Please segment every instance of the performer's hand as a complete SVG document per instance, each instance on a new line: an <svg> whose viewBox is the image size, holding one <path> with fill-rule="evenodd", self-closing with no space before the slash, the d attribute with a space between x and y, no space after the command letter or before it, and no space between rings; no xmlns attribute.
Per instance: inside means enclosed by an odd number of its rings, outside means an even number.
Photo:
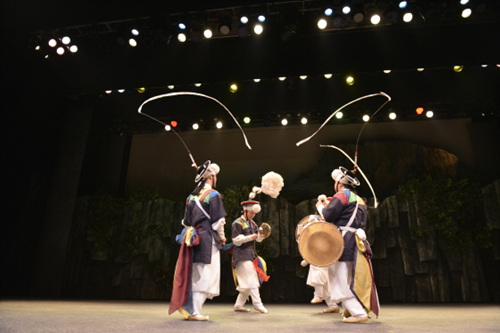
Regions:
<svg viewBox="0 0 500 333"><path fill-rule="evenodd" d="M221 244L224 245L226 244L227 239L225 237L221 237L220 241L221 239Z"/></svg>
<svg viewBox="0 0 500 333"><path fill-rule="evenodd" d="M257 234L252 234L252 239L255 240L257 239L259 235Z"/></svg>

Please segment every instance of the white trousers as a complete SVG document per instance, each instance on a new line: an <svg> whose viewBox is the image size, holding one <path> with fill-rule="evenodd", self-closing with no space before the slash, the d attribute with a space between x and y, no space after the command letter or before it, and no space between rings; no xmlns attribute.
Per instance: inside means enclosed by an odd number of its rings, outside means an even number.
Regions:
<svg viewBox="0 0 500 333"><path fill-rule="evenodd" d="M251 299L252 303L255 308L263 308L264 306L261 300L260 294L259 292L259 288L253 288L243 289L239 288L239 294L234 305L235 308L240 308L244 306L249 296L251 297Z"/></svg>
<svg viewBox="0 0 500 333"><path fill-rule="evenodd" d="M192 265L192 283L193 305L193 313L190 315L201 314L201 310L203 305L207 298L210 299L220 294L220 252L215 245L215 243L212 243L212 251L211 262L210 264L194 263Z"/></svg>
<svg viewBox="0 0 500 333"><path fill-rule="evenodd" d="M240 261L236 263L236 268L235 268L238 281L238 287L236 288L239 292L234 308L243 307L247 300L250 295L252 303L256 308L262 308L263 306L260 295L259 289L260 285L258 275L252 261Z"/></svg>
<svg viewBox="0 0 500 333"><path fill-rule="evenodd" d="M355 317L365 317L367 314L360 302L356 298L350 289L350 284L352 280L352 262L337 262L328 267L329 273L329 285L331 300L331 302L336 303L342 302L344 309L348 310L351 315Z"/></svg>

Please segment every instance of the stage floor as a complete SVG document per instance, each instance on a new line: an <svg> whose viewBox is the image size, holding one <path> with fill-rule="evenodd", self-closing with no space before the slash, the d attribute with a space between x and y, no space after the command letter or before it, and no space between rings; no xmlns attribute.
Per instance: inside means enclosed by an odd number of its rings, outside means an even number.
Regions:
<svg viewBox="0 0 500 333"><path fill-rule="evenodd" d="M191 332L216 333L229 332L277 333L282 332L361 332L365 333L392 332L402 332L406 333L421 332L457 333L500 332L500 305L468 304L382 305L379 317L360 324L344 324L340 314L323 314L324 305L298 304L265 304L269 311L268 315L253 311L249 313L237 313L233 311L232 304L224 304L207 301L203 309L204 315L210 315L210 320L206 322L184 321L178 312L168 316L168 302L140 301L41 300L1 300L0 305L0 332L122 332Z"/></svg>

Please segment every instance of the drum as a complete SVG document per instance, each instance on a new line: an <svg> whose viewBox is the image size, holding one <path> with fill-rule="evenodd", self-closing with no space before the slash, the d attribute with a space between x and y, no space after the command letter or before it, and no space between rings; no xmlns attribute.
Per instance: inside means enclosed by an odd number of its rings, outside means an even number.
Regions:
<svg viewBox="0 0 500 333"><path fill-rule="evenodd" d="M325 222L324 218L322 216L318 215L309 215L302 219L297 225L295 233L296 241L299 242L300 236L303 230L309 226L310 224L318 222Z"/></svg>
<svg viewBox="0 0 500 333"><path fill-rule="evenodd" d="M336 226L331 223L325 222L321 216L314 215L310 215L301 220L298 225L296 231L296 237L298 244L298 249L301 255L309 264L320 267L326 267L336 262L342 255L344 247L344 241L341 233Z"/></svg>

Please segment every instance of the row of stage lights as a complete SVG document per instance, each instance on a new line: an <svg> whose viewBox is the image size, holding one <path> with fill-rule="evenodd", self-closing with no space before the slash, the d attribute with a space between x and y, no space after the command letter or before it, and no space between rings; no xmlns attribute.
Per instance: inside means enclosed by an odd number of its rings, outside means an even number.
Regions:
<svg viewBox="0 0 500 333"><path fill-rule="evenodd" d="M422 115L429 119L434 117L434 111L429 109L427 110L420 106L415 109L415 113L419 116ZM175 130L179 126L179 122L175 120L171 120L169 125L167 124L164 129L167 131ZM398 118L397 113L393 112L388 112L387 116L388 119L393 121ZM309 121L307 117L304 116L300 118L300 125L307 125ZM289 125L290 120L287 118L282 118L280 122L283 127ZM224 126L222 121L216 121L214 126L218 129L222 129ZM363 122L367 122L371 119L368 114L364 114L361 118ZM335 117L339 120L343 119L344 114L340 111L335 114ZM248 125L251 123L251 117L247 116L243 118L243 122ZM190 127L194 130L199 130L201 126L196 122Z"/></svg>
<svg viewBox="0 0 500 333"><path fill-rule="evenodd" d="M356 81L354 75L347 75L345 78L345 84L350 86L354 85ZM231 93L236 93L239 88L238 84L233 82L229 84L229 88L228 88ZM115 90L106 90L104 93L108 95L114 92L120 93L124 93L127 89L119 89ZM464 66L460 65L456 65L452 67L454 72L459 73L464 70ZM322 76L326 79L331 79L334 75L331 73L326 73ZM136 89L138 93L143 93L147 90L145 87L141 87ZM303 81L308 79L308 75L300 75L298 78ZM175 84L170 84L166 86L169 90L175 89ZM282 81L282 82L287 80L287 76L278 77L278 81ZM199 88L204 84L198 82L193 84L194 87ZM255 78L252 81L257 84L263 80L259 78ZM393 71L388 69L383 71L384 74L389 74ZM416 71L419 72L424 72L425 68L417 68ZM489 64L482 64L481 67L483 68L487 68ZM500 68L500 64L496 64L496 68Z"/></svg>
<svg viewBox="0 0 500 333"><path fill-rule="evenodd" d="M365 12L353 10L348 4L340 8L326 7L316 22L317 28L321 30L337 29L342 28L346 17L348 17L355 24L361 24L365 19ZM413 15L410 1L400 1L398 5L400 13L390 11L384 15L376 11L370 14L369 22L374 26L385 23L390 24L395 23L400 14L404 23L409 23L413 21ZM48 43L51 48L55 48L58 55L71 54L78 52L78 46L74 44L70 44L71 40L69 36L62 36L57 38L51 38ZM177 25L177 40L182 43L191 40L201 39L201 37L195 37L193 31L189 32L189 24L185 21L180 21ZM261 13L256 16L252 29L255 35L261 35L264 31L267 18L265 13ZM132 47L137 47L139 44L139 36L142 34L138 28L132 28L129 33L128 44ZM248 33L247 28L251 21L249 16L243 15L239 17L240 25L238 35L242 36ZM466 19L472 16L472 10L468 5L470 0L457 0L462 8L461 17ZM228 36L231 32L231 25L224 23L219 26L219 36ZM214 37L214 32L212 28L207 28L202 31L203 38L208 39ZM38 43L34 49L41 51L43 49ZM44 55L48 59L48 53Z"/></svg>
<svg viewBox="0 0 500 333"><path fill-rule="evenodd" d="M340 9L341 13L337 13L335 9L331 7L327 7L321 16L316 22L318 29L323 30L330 28L342 28L345 20L343 16L352 15L351 18L355 24L361 24L365 19L365 14L361 11L353 12L351 5L345 5ZM384 19L389 23L395 23L397 19L398 13L391 12L382 19L383 13L374 12L369 19L370 23L375 26L384 23ZM412 22L414 17L412 11L408 7L408 1L400 1L398 6L402 13L402 18L403 22L408 23ZM258 14L256 22L253 26L253 31L255 35L261 35L264 31L264 24L266 21L266 16L263 14ZM179 22L178 27L180 31L177 35L178 41L182 43L188 41L187 30L187 24L184 22ZM467 6L470 0L459 0L460 5L464 6L461 12L461 17L466 19L472 16L472 9ZM211 28L205 28L202 35L207 39L213 38L214 34ZM242 15L239 20L241 24L240 29L246 26L250 21L248 16ZM228 35L230 31L229 25L220 25L219 32L223 35ZM133 47L137 46L137 42L134 38L130 38L129 43Z"/></svg>

